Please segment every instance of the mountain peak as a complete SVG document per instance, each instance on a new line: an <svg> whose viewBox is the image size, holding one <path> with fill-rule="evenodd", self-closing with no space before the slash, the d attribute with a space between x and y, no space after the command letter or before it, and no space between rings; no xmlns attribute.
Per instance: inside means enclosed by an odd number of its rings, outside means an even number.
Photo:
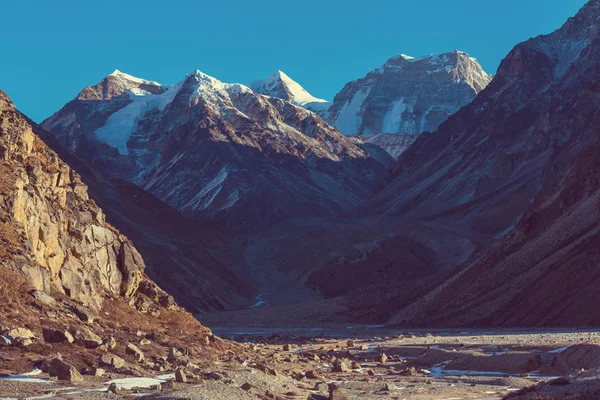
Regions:
<svg viewBox="0 0 600 400"><path fill-rule="evenodd" d="M161 86L161 84L160 83L139 78L136 77L120 71L120 70L116 69L107 77L112 77L117 79L122 80L133 82L137 84L141 84L157 86Z"/></svg>
<svg viewBox="0 0 600 400"><path fill-rule="evenodd" d="M476 59L459 50L454 50L449 52L424 56L416 58L403 54L396 55L361 79L348 83L336 97L328 113L328 121L347 135L360 134L399 133L419 134L425 131L433 131L452 114L468 103L491 81L491 77L486 73Z"/></svg>
<svg viewBox="0 0 600 400"><path fill-rule="evenodd" d="M320 103L329 104L326 100L314 97L299 84L282 71L278 70L265 79L251 82L249 86L252 90L260 94L283 99L299 106L304 107L312 103Z"/></svg>

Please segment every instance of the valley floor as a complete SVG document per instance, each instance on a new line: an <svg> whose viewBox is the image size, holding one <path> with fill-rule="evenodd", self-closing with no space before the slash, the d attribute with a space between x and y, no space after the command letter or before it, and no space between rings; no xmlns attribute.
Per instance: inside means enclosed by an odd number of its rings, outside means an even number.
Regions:
<svg viewBox="0 0 600 400"><path fill-rule="evenodd" d="M427 400L444 399L502 399L508 397L516 399L598 399L600 394L600 330L553 329L539 330L526 329L504 330L397 330L385 327L362 325L334 325L277 329L273 327L236 327L232 324L214 328L214 332L243 344L252 356L246 359L233 354L217 362L212 369L185 383L171 383L175 375L168 373L154 377L136 378L114 375L103 378L86 376L85 382L64 384L50 379L43 373L0 378L0 398L58 398L81 399L111 398L186 399L378 399L386 398ZM112 381L117 384L119 395L105 392Z"/></svg>

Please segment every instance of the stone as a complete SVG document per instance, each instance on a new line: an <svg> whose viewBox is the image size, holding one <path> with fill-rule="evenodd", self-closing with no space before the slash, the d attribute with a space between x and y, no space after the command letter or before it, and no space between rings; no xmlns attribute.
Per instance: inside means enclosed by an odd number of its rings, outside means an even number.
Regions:
<svg viewBox="0 0 600 400"><path fill-rule="evenodd" d="M175 378L176 382L185 383L187 380L184 369L182 367L178 367L175 371Z"/></svg>
<svg viewBox="0 0 600 400"><path fill-rule="evenodd" d="M355 370L360 369L361 369L361 365L360 363L356 361L352 361L351 365L351 369Z"/></svg>
<svg viewBox="0 0 600 400"><path fill-rule="evenodd" d="M74 339L74 343L87 348L97 348L103 344L102 338L94 333L89 329L85 327L81 326L72 326L69 328L69 332Z"/></svg>
<svg viewBox="0 0 600 400"><path fill-rule="evenodd" d="M247 383L244 383L241 387L244 391L248 391L253 387L250 383L246 382Z"/></svg>
<svg viewBox="0 0 600 400"><path fill-rule="evenodd" d="M94 316L92 312L84 307L83 306L75 305L71 305L70 309L82 322L92 324L94 320Z"/></svg>
<svg viewBox="0 0 600 400"><path fill-rule="evenodd" d="M336 372L340 373L349 372L351 371L351 366L348 360L335 360L333 363L332 372Z"/></svg>
<svg viewBox="0 0 600 400"><path fill-rule="evenodd" d="M44 340L48 343L59 343L63 342L72 343L74 342L74 338L72 334L67 330L62 330L50 328L43 328L43 336Z"/></svg>
<svg viewBox="0 0 600 400"><path fill-rule="evenodd" d="M101 356L99 361L100 365L112 368L113 369L117 369L122 368L125 364L125 360L115 355L110 353L106 353Z"/></svg>
<svg viewBox="0 0 600 400"><path fill-rule="evenodd" d="M302 372L294 371L291 375L292 378L298 381L302 381L305 377L305 376Z"/></svg>
<svg viewBox="0 0 600 400"><path fill-rule="evenodd" d="M571 380L567 377L560 377L551 380L547 382L548 385L555 386L563 386L571 384Z"/></svg>
<svg viewBox="0 0 600 400"><path fill-rule="evenodd" d="M291 344L286 344L284 345L283 346L283 351L293 351L296 347L295 345Z"/></svg>
<svg viewBox="0 0 600 400"><path fill-rule="evenodd" d="M384 352L376 357L376 362L381 363L383 363L382 364L386 362L388 358Z"/></svg>
<svg viewBox="0 0 600 400"><path fill-rule="evenodd" d="M145 357L144 356L143 352L136 346L131 343L128 343L126 347L126 353L129 354L134 355L137 361L139 362L143 362Z"/></svg>
<svg viewBox="0 0 600 400"><path fill-rule="evenodd" d="M174 389L174 385L173 381L165 381L167 382L163 382L161 386L162 390L172 390Z"/></svg>
<svg viewBox="0 0 600 400"><path fill-rule="evenodd" d="M46 306L51 307L55 307L57 302L54 298L47 293L41 290L34 290L31 294L37 301Z"/></svg>
<svg viewBox="0 0 600 400"><path fill-rule="evenodd" d="M105 337L102 341L102 344L105 345L108 350L113 350L116 348L117 344L116 340L114 337L110 336L106 338Z"/></svg>
<svg viewBox="0 0 600 400"><path fill-rule="evenodd" d="M355 345L355 344L354 340L349 340L346 342L346 346L349 347L354 347Z"/></svg>
<svg viewBox="0 0 600 400"><path fill-rule="evenodd" d="M367 369L367 374L370 376L375 376L375 371L373 369L369 369L368 371Z"/></svg>
<svg viewBox="0 0 600 400"><path fill-rule="evenodd" d="M91 370L91 375L98 377L101 377L105 375L105 370L102 368L100 368L96 367Z"/></svg>
<svg viewBox="0 0 600 400"><path fill-rule="evenodd" d="M53 359L50 363L48 372L51 377L55 377L62 381L75 382L82 382L83 378L79 372L71 365L67 363L58 357Z"/></svg>
<svg viewBox="0 0 600 400"><path fill-rule="evenodd" d="M107 391L107 392L112 393L117 395L121 394L119 393L121 392L116 383L111 383L108 388Z"/></svg>
<svg viewBox="0 0 600 400"><path fill-rule="evenodd" d="M333 389L335 390L330 390L328 400L347 400L349 399L346 393L342 390L338 388Z"/></svg>
<svg viewBox="0 0 600 400"><path fill-rule="evenodd" d="M145 338L144 338L142 339L141 339L139 344L141 345L139 346L146 346L151 344L152 342L149 340Z"/></svg>
<svg viewBox="0 0 600 400"><path fill-rule="evenodd" d="M369 349L368 345L364 344L359 347L359 348L361 351L365 351Z"/></svg>
<svg viewBox="0 0 600 400"><path fill-rule="evenodd" d="M182 364L186 363L190 360L189 359L183 352L176 348L171 348L168 353L167 360L172 363L178 364Z"/></svg>
<svg viewBox="0 0 600 400"><path fill-rule="evenodd" d="M309 379L324 379L323 375L319 374L318 372L313 370L308 370L310 371L306 371L305 376Z"/></svg>

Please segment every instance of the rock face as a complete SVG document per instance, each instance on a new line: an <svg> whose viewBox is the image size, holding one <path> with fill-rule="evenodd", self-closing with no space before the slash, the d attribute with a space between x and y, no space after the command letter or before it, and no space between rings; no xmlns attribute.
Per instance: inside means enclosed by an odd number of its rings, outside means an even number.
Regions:
<svg viewBox="0 0 600 400"><path fill-rule="evenodd" d="M448 53L418 58L401 55L392 58L379 68L369 73L365 77L349 83L336 95L332 104L328 111L327 121L346 135L392 133L420 134L425 131L433 131L451 115L473 100L477 94L487 86L491 80L476 60L463 52L456 51Z"/></svg>
<svg viewBox="0 0 600 400"><path fill-rule="evenodd" d="M242 225L266 224L290 218L335 215L358 205L382 187L386 177L386 168L350 140L328 125L316 114L278 98L259 95L244 85L223 83L197 70L175 86L163 86L134 78L117 72L109 76L96 86L87 88L76 98L43 124L62 144L93 163L97 168L137 184L188 216L196 218L207 218Z"/></svg>
<svg viewBox="0 0 600 400"><path fill-rule="evenodd" d="M328 101L314 97L309 93L299 84L281 71L277 71L266 79L251 82L248 86L257 93L286 100L293 104L318 113L324 117L330 105Z"/></svg>
<svg viewBox="0 0 600 400"><path fill-rule="evenodd" d="M104 353L101 360L89 356L111 350L120 355L126 354L125 344L139 339L131 330L149 329L169 341L176 332L178 344L184 342L188 350L196 352L206 346L201 339L211 332L176 305L174 300L144 274L144 261L131 242L105 221L104 212L87 196L87 186L82 183L80 176L43 142L36 132L44 131L17 111L6 95L0 91L0 288L2 324L0 328L0 340L3 350L3 368L10 370L32 369L34 359L41 361L42 368L51 370L51 375L71 381L80 379L76 367L88 370L104 363L116 369L121 360ZM154 363L126 365L123 373L140 374L145 369L154 368ZM210 358L228 344L222 342L201 354ZM60 355L50 354L56 347L60 347ZM139 362L139 354L129 358ZM154 343L152 351L160 350ZM103 186L111 190L115 186Z"/></svg>
<svg viewBox="0 0 600 400"><path fill-rule="evenodd" d="M536 37L516 46L503 61L493 82L473 102L443 124L435 135L422 135L401 158L396 180L373 201L372 205L406 215L418 215L432 221L504 237L501 241L442 285L407 307L397 309L390 321L394 323L410 321L417 324L523 326L546 325L574 326L599 324L600 314L594 304L599 300L596 288L599 283L597 270L600 221L598 212L600 164L597 111L600 106L600 19L600 0L587 2L578 14L552 34Z"/></svg>
<svg viewBox="0 0 600 400"><path fill-rule="evenodd" d="M88 196L86 187L81 181L80 176L66 164L33 133L31 125L16 110L6 95L0 91L0 167L2 174L0 181L0 235L5 243L2 260L4 264L25 274L35 289L47 292L58 291L93 308L100 308L104 293L110 293L120 296L131 297L139 285L145 266L141 257L128 240L106 224L104 214Z"/></svg>
<svg viewBox="0 0 600 400"><path fill-rule="evenodd" d="M392 134L382 133L384 134L368 134L352 136L351 137L356 143L363 146L368 145L375 146L384 150L396 161L402 153L417 139L417 135L400 133Z"/></svg>

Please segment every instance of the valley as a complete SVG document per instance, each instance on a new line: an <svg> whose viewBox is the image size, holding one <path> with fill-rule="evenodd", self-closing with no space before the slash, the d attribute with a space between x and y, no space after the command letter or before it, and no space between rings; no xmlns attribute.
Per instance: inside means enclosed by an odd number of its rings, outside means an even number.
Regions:
<svg viewBox="0 0 600 400"><path fill-rule="evenodd" d="M195 68L170 85L118 71L80 85L67 103L36 124L0 89L0 399L211 399L313 400L402 399L431 400L568 400L600 398L600 88L600 0L589 0L557 30L517 43L501 61L496 72L489 75L475 57L458 50L416 57L398 54L365 75L344 84L331 101L313 95L281 70L246 84L226 82Z"/></svg>

